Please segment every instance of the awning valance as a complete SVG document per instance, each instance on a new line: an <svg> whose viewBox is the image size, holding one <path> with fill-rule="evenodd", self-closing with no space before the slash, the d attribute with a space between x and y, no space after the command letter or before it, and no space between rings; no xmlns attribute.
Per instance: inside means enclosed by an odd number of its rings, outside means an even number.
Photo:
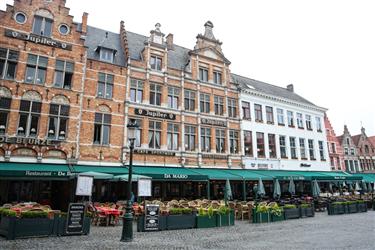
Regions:
<svg viewBox="0 0 375 250"><path fill-rule="evenodd" d="M153 180L176 181L207 181L208 179L207 175L201 174L197 172L192 169L181 167L153 167L135 166L134 165L133 170L134 173L147 176L152 177Z"/></svg>

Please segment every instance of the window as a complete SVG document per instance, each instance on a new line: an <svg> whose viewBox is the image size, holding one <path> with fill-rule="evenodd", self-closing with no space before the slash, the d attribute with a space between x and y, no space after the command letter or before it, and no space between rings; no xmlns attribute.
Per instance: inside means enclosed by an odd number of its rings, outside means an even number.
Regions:
<svg viewBox="0 0 375 250"><path fill-rule="evenodd" d="M149 131L148 136L149 140L149 148L158 149L160 149L161 143L161 122L155 121L149 121Z"/></svg>
<svg viewBox="0 0 375 250"><path fill-rule="evenodd" d="M60 60L56 60L55 72L54 85L56 87L68 89L70 89L72 84L72 80L74 68L74 64L71 62L64 61Z"/></svg>
<svg viewBox="0 0 375 250"><path fill-rule="evenodd" d="M349 146L350 144L350 139L348 138L346 138L346 142Z"/></svg>
<svg viewBox="0 0 375 250"><path fill-rule="evenodd" d="M94 144L107 145L109 145L110 137L111 118L111 114L95 113L94 133Z"/></svg>
<svg viewBox="0 0 375 250"><path fill-rule="evenodd" d="M201 128L201 151L204 152L210 152L211 150L211 129L209 128Z"/></svg>
<svg viewBox="0 0 375 250"><path fill-rule="evenodd" d="M224 113L224 98L219 96L214 96L214 106L215 114L218 115L223 115Z"/></svg>
<svg viewBox="0 0 375 250"><path fill-rule="evenodd" d="M135 123L136 125L137 123L138 127L135 131L135 139L134 146L137 147L141 147L142 139L142 119L132 119Z"/></svg>
<svg viewBox="0 0 375 250"><path fill-rule="evenodd" d="M19 119L19 123L17 131L18 136L33 137L37 136L38 130L39 121L41 110L41 102L31 101L25 100L21 100L20 107Z"/></svg>
<svg viewBox="0 0 375 250"><path fill-rule="evenodd" d="M141 103L143 99L143 94L144 82L140 80L132 79L131 78L130 93L130 99L132 102Z"/></svg>
<svg viewBox="0 0 375 250"><path fill-rule="evenodd" d="M293 112L291 111L287 111L288 125L290 127L294 127L294 119Z"/></svg>
<svg viewBox="0 0 375 250"><path fill-rule="evenodd" d="M345 155L349 155L349 153L348 148L345 148Z"/></svg>
<svg viewBox="0 0 375 250"><path fill-rule="evenodd" d="M365 145L365 153L368 154L369 152L369 146L367 145Z"/></svg>
<svg viewBox="0 0 375 250"><path fill-rule="evenodd" d="M291 158L293 159L297 159L296 146L296 141L294 137L289 137L290 146Z"/></svg>
<svg viewBox="0 0 375 250"><path fill-rule="evenodd" d="M351 155L355 155L355 149L353 148L351 148Z"/></svg>
<svg viewBox="0 0 375 250"><path fill-rule="evenodd" d="M314 141L311 139L309 139L308 142L309 152L310 160L315 160L314 147Z"/></svg>
<svg viewBox="0 0 375 250"><path fill-rule="evenodd" d="M220 72L214 71L213 74L213 79L214 77L213 81L216 85L217 84L221 85L222 83L222 76Z"/></svg>
<svg viewBox="0 0 375 250"><path fill-rule="evenodd" d="M204 113L209 113L210 111L210 95L208 94L200 94L200 111Z"/></svg>
<svg viewBox="0 0 375 250"><path fill-rule="evenodd" d="M303 121L303 115L301 113L297 113L297 124L298 128L302 128L300 129L304 128Z"/></svg>
<svg viewBox="0 0 375 250"><path fill-rule="evenodd" d="M50 104L49 120L48 133L48 138L54 139L63 140L66 138L67 128L69 116L69 106L65 105L54 104Z"/></svg>
<svg viewBox="0 0 375 250"><path fill-rule="evenodd" d="M306 123L306 129L308 130L312 130L311 116L309 115L305 115Z"/></svg>
<svg viewBox="0 0 375 250"><path fill-rule="evenodd" d="M162 69L162 58L155 56L151 56L150 63L150 65L151 69L159 71L163 70Z"/></svg>
<svg viewBox="0 0 375 250"><path fill-rule="evenodd" d="M208 70L204 68L199 68L199 80L203 82L207 82L208 80Z"/></svg>
<svg viewBox="0 0 375 250"><path fill-rule="evenodd" d="M178 109L179 104L179 100L180 90L179 88L172 87L168 87L168 106L169 108Z"/></svg>
<svg viewBox="0 0 375 250"><path fill-rule="evenodd" d="M268 106L266 106L266 117L267 123L272 124L274 123L273 108Z"/></svg>
<svg viewBox="0 0 375 250"><path fill-rule="evenodd" d="M245 156L253 156L253 152L252 137L252 132L250 131L244 131L244 146Z"/></svg>
<svg viewBox="0 0 375 250"><path fill-rule="evenodd" d="M242 109L243 117L241 118L249 120L251 119L250 108L250 104L251 103L247 102L242 101Z"/></svg>
<svg viewBox="0 0 375 250"><path fill-rule="evenodd" d="M15 77L16 69L19 56L19 52L3 48L0 48L0 78L7 79L14 79Z"/></svg>
<svg viewBox="0 0 375 250"><path fill-rule="evenodd" d="M5 134L8 123L8 115L10 111L11 102L11 98L1 97L0 98L0 135L4 135Z"/></svg>
<svg viewBox="0 0 375 250"><path fill-rule="evenodd" d="M335 143L331 143L331 147L332 153L336 153L336 147Z"/></svg>
<svg viewBox="0 0 375 250"><path fill-rule="evenodd" d="M33 33L39 35L43 36L50 37L52 33L52 26L53 20L43 17L39 16L35 16L34 19L33 29Z"/></svg>
<svg viewBox="0 0 375 250"><path fill-rule="evenodd" d="M113 81L114 76L109 74L99 73L99 77L97 93L97 97L109 99L111 99L113 94Z"/></svg>
<svg viewBox="0 0 375 250"><path fill-rule="evenodd" d="M318 132L322 132L322 126L320 117L316 117L316 127Z"/></svg>
<svg viewBox="0 0 375 250"><path fill-rule="evenodd" d="M45 82L47 66L48 62L48 58L46 57L41 56L37 55L29 54L27 62L25 81L25 82L29 83L40 84L44 84Z"/></svg>
<svg viewBox="0 0 375 250"><path fill-rule="evenodd" d="M231 117L235 118L237 115L237 111L236 100L231 98L228 98L228 116Z"/></svg>
<svg viewBox="0 0 375 250"><path fill-rule="evenodd" d="M280 152L281 158L287 158L286 145L286 140L285 136L279 136Z"/></svg>
<svg viewBox="0 0 375 250"><path fill-rule="evenodd" d="M168 150L178 150L179 142L179 125L177 124L168 123L167 130L167 144Z"/></svg>
<svg viewBox="0 0 375 250"><path fill-rule="evenodd" d="M17 12L14 17L15 21L20 24L24 24L25 23L27 19L25 14L21 12Z"/></svg>
<svg viewBox="0 0 375 250"><path fill-rule="evenodd" d="M258 104L254 104L255 117L255 121L260 122L264 121L263 120L262 113L262 106Z"/></svg>
<svg viewBox="0 0 375 250"><path fill-rule="evenodd" d="M319 148L320 158L322 161L325 160L324 148L323 141L318 141Z"/></svg>
<svg viewBox="0 0 375 250"><path fill-rule="evenodd" d="M155 105L161 106L161 101L162 89L161 85L155 84L151 83L153 84L150 84L150 104Z"/></svg>
<svg viewBox="0 0 375 250"><path fill-rule="evenodd" d="M110 49L102 48L100 50L100 60L106 62L113 63L113 61L114 51Z"/></svg>
<svg viewBox="0 0 375 250"><path fill-rule="evenodd" d="M285 125L284 118L284 110L279 108L277 110L277 114L278 124L281 125Z"/></svg>
<svg viewBox="0 0 375 250"><path fill-rule="evenodd" d="M275 135L273 134L268 134L268 138L269 150L269 157L271 158L275 158L277 157L276 152L276 142Z"/></svg>
<svg viewBox="0 0 375 250"><path fill-rule="evenodd" d="M306 154L306 150L305 139L303 138L299 138L300 153L301 159L307 159Z"/></svg>
<svg viewBox="0 0 375 250"><path fill-rule="evenodd" d="M186 125L185 128L185 150L188 151L194 151L195 149L196 131L196 127L194 126Z"/></svg>
<svg viewBox="0 0 375 250"><path fill-rule="evenodd" d="M195 111L195 103L196 93L193 91L189 90L185 90L184 99L185 110L191 111Z"/></svg>
<svg viewBox="0 0 375 250"><path fill-rule="evenodd" d="M230 153L233 154L237 154L238 152L239 147L238 146L239 138L238 134L239 135L237 131L231 130L229 131L230 147Z"/></svg>
<svg viewBox="0 0 375 250"><path fill-rule="evenodd" d="M265 156L265 152L264 139L264 133L260 133L258 132L256 133L257 143L257 157L262 158L266 157Z"/></svg>
<svg viewBox="0 0 375 250"><path fill-rule="evenodd" d="M68 25L64 24L62 24L59 26L59 30L60 34L65 35L67 35L68 34L70 30Z"/></svg>
<svg viewBox="0 0 375 250"><path fill-rule="evenodd" d="M216 152L219 153L224 153L225 151L225 130L221 129L216 129Z"/></svg>
<svg viewBox="0 0 375 250"><path fill-rule="evenodd" d="M334 162L334 158L332 157L330 157L330 163L331 167L333 167L335 166ZM333 169L335 168L331 168Z"/></svg>
<svg viewBox="0 0 375 250"><path fill-rule="evenodd" d="M338 156L336 159L337 164L339 171L341 168L341 164L340 159Z"/></svg>

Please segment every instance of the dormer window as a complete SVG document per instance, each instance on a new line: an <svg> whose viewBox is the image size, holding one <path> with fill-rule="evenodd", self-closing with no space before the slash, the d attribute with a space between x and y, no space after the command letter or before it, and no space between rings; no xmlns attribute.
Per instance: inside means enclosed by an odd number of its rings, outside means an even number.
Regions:
<svg viewBox="0 0 375 250"><path fill-rule="evenodd" d="M155 56L151 56L150 61L150 65L151 69L159 71L163 70L162 69L162 58Z"/></svg>
<svg viewBox="0 0 375 250"><path fill-rule="evenodd" d="M114 56L113 50L104 48L101 48L100 51L100 60L103 61L111 63L113 63L113 54Z"/></svg>
<svg viewBox="0 0 375 250"><path fill-rule="evenodd" d="M199 80L203 82L208 82L208 70L204 68L199 68Z"/></svg>
<svg viewBox="0 0 375 250"><path fill-rule="evenodd" d="M33 29L33 33L39 35L43 36L50 37L52 33L52 26L53 20L45 17L39 16L35 16L34 19Z"/></svg>

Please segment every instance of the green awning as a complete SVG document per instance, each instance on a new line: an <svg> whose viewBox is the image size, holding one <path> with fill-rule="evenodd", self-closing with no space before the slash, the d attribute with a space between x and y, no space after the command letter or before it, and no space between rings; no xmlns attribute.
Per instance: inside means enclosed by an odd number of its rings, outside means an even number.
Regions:
<svg viewBox="0 0 375 250"><path fill-rule="evenodd" d="M261 175L267 176L272 179L285 180L291 180L289 179L298 180L311 180L307 177L309 176L304 176L302 173L302 171L296 171L278 170L250 170Z"/></svg>
<svg viewBox="0 0 375 250"><path fill-rule="evenodd" d="M69 166L65 164L56 164L34 163L22 163L2 162L0 165L0 179L26 179L30 180L35 179L54 180L54 179L58 180L67 179L73 178L74 176L71 172Z"/></svg>
<svg viewBox="0 0 375 250"><path fill-rule="evenodd" d="M121 175L117 175L113 177L113 180L116 181L125 181L127 182L129 178L129 175L128 174L125 174ZM134 174L132 174L132 180L133 182L137 182L139 178L140 179L152 179L151 177L142 175Z"/></svg>
<svg viewBox="0 0 375 250"><path fill-rule="evenodd" d="M82 172L97 172L111 174L127 174L128 172L128 168L126 167L100 166L82 165L75 165L74 168L75 172L81 173Z"/></svg>
<svg viewBox="0 0 375 250"><path fill-rule="evenodd" d="M134 173L147 176L152 177L153 180L174 181L207 181L208 179L207 175L201 174L196 172L189 168L179 167L153 167L135 166L134 165L133 170Z"/></svg>
<svg viewBox="0 0 375 250"><path fill-rule="evenodd" d="M264 175L260 173L256 170L237 169L229 169L227 170L222 170L228 172L230 172L229 173L237 176L241 176L243 180L259 180L260 178L263 180L270 180L274 179L272 177L268 175Z"/></svg>
<svg viewBox="0 0 375 250"><path fill-rule="evenodd" d="M208 179L211 180L243 180L242 176L234 174L229 171L229 169L217 169L199 168L190 168L190 169L198 174L208 176Z"/></svg>
<svg viewBox="0 0 375 250"><path fill-rule="evenodd" d="M337 181L344 180L362 180L362 177L360 176L356 176L345 172L337 171L331 171L333 172L327 171L321 171L317 172L314 172L324 176L322 176L315 178L318 180L333 180Z"/></svg>
<svg viewBox="0 0 375 250"><path fill-rule="evenodd" d="M356 173L351 175L355 176L359 176L362 177L364 182L373 183L375 183L375 174L368 173L370 174L364 173Z"/></svg>
<svg viewBox="0 0 375 250"><path fill-rule="evenodd" d="M99 172L87 171L89 172L84 172L78 173L75 175L90 176L94 178L92 179L101 180L108 180L113 179L114 176L111 174L110 174Z"/></svg>

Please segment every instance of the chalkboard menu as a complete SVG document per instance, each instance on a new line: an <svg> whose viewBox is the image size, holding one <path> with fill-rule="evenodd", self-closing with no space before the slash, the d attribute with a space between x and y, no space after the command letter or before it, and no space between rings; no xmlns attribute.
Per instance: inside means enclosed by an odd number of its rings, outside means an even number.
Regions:
<svg viewBox="0 0 375 250"><path fill-rule="evenodd" d="M83 232L84 215L85 211L85 205L82 203L70 203L69 206L67 217L67 222L66 233L69 234L82 234Z"/></svg>
<svg viewBox="0 0 375 250"><path fill-rule="evenodd" d="M151 204L146 204L145 209L145 222L144 226L145 226L144 230L147 231L155 231L159 230L159 205Z"/></svg>

